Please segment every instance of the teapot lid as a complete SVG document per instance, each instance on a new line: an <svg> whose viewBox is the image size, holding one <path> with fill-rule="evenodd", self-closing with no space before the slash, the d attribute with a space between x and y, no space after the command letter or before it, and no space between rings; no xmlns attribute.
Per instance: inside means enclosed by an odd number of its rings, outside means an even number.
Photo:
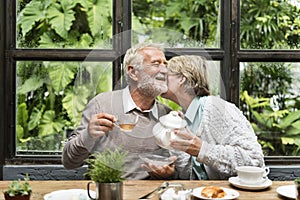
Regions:
<svg viewBox="0 0 300 200"><path fill-rule="evenodd" d="M179 116L177 111L171 111L170 113L159 118L160 123L166 127L169 128L173 129L180 128L184 128L187 124L187 122Z"/></svg>

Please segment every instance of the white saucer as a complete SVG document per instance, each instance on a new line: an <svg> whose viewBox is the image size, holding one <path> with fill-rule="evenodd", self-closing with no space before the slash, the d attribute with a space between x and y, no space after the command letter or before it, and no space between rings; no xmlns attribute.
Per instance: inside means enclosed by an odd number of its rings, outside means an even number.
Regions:
<svg viewBox="0 0 300 200"><path fill-rule="evenodd" d="M266 179L266 180L259 184L253 185L255 184L251 185L243 183L241 183L238 177L231 177L227 180L234 186L242 189L253 190L261 190L267 188L272 185L272 181L270 179Z"/></svg>
<svg viewBox="0 0 300 200"><path fill-rule="evenodd" d="M82 199L86 200L91 199L88 197L87 190L79 189L68 189L66 190L60 190L54 191L45 195L44 196L44 200L68 200L77 199L81 200ZM93 197L97 196L96 195L95 191L90 191L91 196Z"/></svg>
<svg viewBox="0 0 300 200"><path fill-rule="evenodd" d="M296 190L295 185L288 185L284 186L281 186L276 189L277 193L283 196L288 198L295 199L296 197Z"/></svg>
<svg viewBox="0 0 300 200"><path fill-rule="evenodd" d="M214 199L223 200L228 200L235 199L239 197L239 192L235 190L227 188L221 187L224 191L227 194L222 198L216 198ZM203 199L210 200L213 198L208 198L201 195L202 190L206 187L200 187L198 188L194 188L193 191L192 195L198 198Z"/></svg>

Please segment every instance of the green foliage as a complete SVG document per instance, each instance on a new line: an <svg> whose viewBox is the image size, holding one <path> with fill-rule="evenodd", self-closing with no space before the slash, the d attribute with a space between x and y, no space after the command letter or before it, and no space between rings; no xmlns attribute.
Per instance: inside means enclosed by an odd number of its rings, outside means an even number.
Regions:
<svg viewBox="0 0 300 200"><path fill-rule="evenodd" d="M19 180L15 180L11 182L8 186L8 189L2 192L9 194L7 195L11 196L19 196L30 195L32 192L32 188L28 182L29 181L29 177L27 173L26 176L24 179L24 181Z"/></svg>
<svg viewBox="0 0 300 200"><path fill-rule="evenodd" d="M248 91L249 95L256 97L272 97L273 95L277 95L279 99L279 104L280 108L284 108L284 103L285 99L290 92L292 81L292 72L289 64L281 63L247 63L244 69L241 73L241 92Z"/></svg>
<svg viewBox="0 0 300 200"><path fill-rule="evenodd" d="M270 98L254 98L248 95L248 91L244 91L241 95L241 100L245 102L247 106L248 119L251 123L254 130L258 135L260 141L264 149L266 155L298 155L300 151L300 110L289 110L285 109L281 110L273 110L270 104Z"/></svg>
<svg viewBox="0 0 300 200"><path fill-rule="evenodd" d="M179 105L172 101L161 97L162 96L159 96L157 97L158 101L159 101L164 104L169 106L172 110L181 111L182 109Z"/></svg>
<svg viewBox="0 0 300 200"><path fill-rule="evenodd" d="M45 1L41 0L33 0L26 4L19 4L19 10L17 22L18 31L19 35L18 40L18 44L20 47L51 48L91 48L98 44L99 42L108 41L111 36L112 23L111 12L111 0L104 0L98 1L88 0L83 2L79 0L49 0Z"/></svg>
<svg viewBox="0 0 300 200"><path fill-rule="evenodd" d="M250 48L257 49L283 49L281 48L299 49L300 39L300 23L299 16L300 8L291 4L288 0L275 1L265 0L260 0L259 3L255 0L241 0L241 32L240 36L241 40L241 47L246 49Z"/></svg>
<svg viewBox="0 0 300 200"><path fill-rule="evenodd" d="M183 45L186 47L199 47L209 46L218 47L220 39L218 31L219 1L189 0L185 1L175 0L160 0L156 1L140 0L133 0L133 24L134 30L138 32L143 37L147 36L149 40L153 40L157 42L167 43L168 46L174 46Z"/></svg>
<svg viewBox="0 0 300 200"><path fill-rule="evenodd" d="M109 149L106 149L100 153L98 152L93 153L89 159L87 159L87 163L89 166L86 173L84 174L91 178L94 182L99 183L113 183L123 181L124 179L122 176L124 172L124 165L125 159L128 153L127 152L123 152L119 149L115 149L114 151Z"/></svg>
<svg viewBox="0 0 300 200"><path fill-rule="evenodd" d="M112 69L107 70L107 66L102 64L96 63L95 64L70 62L32 62L18 62L17 73L17 87L18 95L17 99L18 103L17 112L17 136L18 148L23 149L59 150L62 147L58 141L64 140L66 130L78 126L81 118L81 113L90 98L100 92L111 90ZM106 46L110 45L106 42L111 36L111 24L112 20L111 15L111 1L107 0L100 0L96 1L92 0L83 1L75 0L28 0L26 1L19 1L18 8L17 30L18 32L18 46L22 48L91 48L97 45ZM56 138L56 144L50 141ZM53 145L50 147L45 144Z"/></svg>

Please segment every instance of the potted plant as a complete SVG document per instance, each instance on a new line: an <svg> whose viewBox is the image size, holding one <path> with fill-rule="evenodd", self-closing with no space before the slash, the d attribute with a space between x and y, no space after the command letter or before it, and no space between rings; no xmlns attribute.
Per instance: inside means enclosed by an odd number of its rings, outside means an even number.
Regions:
<svg viewBox="0 0 300 200"><path fill-rule="evenodd" d="M112 150L106 149L100 153L98 152L94 153L87 159L87 163L89 166L85 174L93 181L88 183L87 187L88 191L88 194L91 199L121 200L123 196L123 185L122 181L125 179L122 176L124 172L124 165L125 159L127 155L127 152L123 152L119 149ZM91 197L90 192L90 185L94 182L96 184L96 198Z"/></svg>
<svg viewBox="0 0 300 200"><path fill-rule="evenodd" d="M26 176L24 179L24 181L21 181L20 179L12 181L8 186L8 189L3 191L5 199L6 200L29 200L32 192L32 188L28 182L29 181L29 177L27 173Z"/></svg>

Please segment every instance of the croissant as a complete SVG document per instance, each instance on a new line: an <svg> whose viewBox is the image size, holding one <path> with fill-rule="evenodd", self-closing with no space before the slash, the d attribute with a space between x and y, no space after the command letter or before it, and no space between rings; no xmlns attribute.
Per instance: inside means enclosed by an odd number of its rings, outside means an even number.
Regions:
<svg viewBox="0 0 300 200"><path fill-rule="evenodd" d="M220 187L216 186L208 186L202 189L204 190L201 191L201 195L207 198L223 198L226 194L224 190Z"/></svg>

